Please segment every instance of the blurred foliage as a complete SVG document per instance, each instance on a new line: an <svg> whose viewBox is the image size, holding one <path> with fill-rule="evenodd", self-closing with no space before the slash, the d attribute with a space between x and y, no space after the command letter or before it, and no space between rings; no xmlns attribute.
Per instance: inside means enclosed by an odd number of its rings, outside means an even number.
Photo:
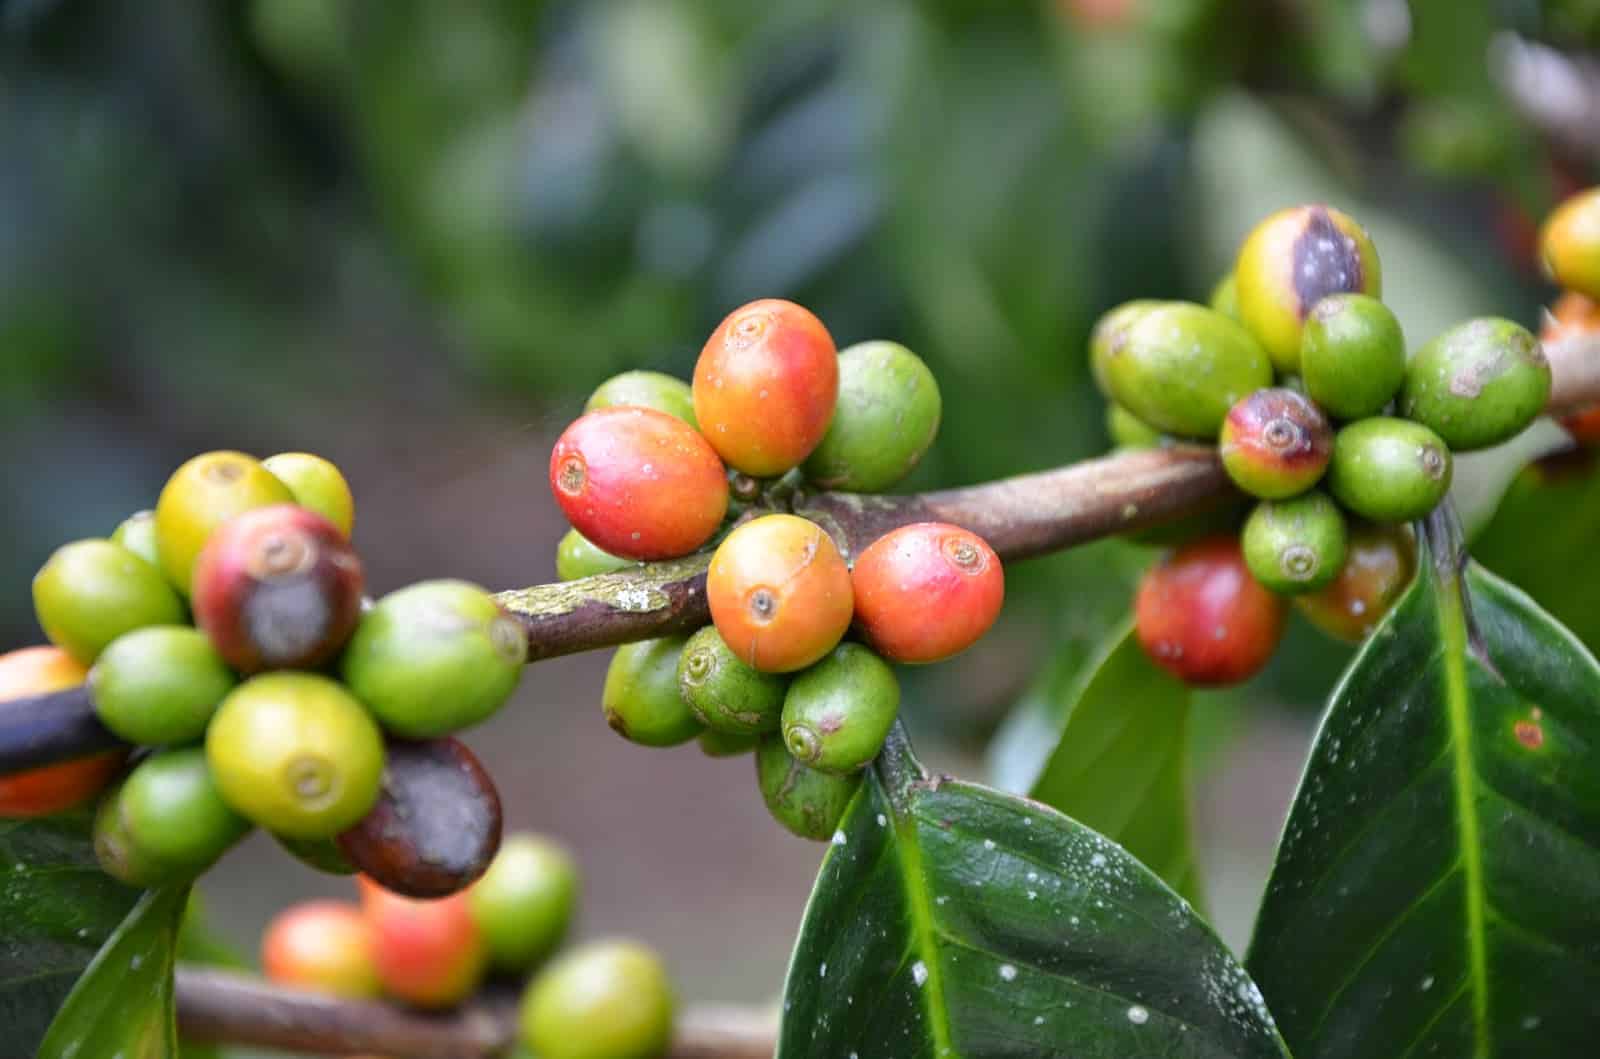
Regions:
<svg viewBox="0 0 1600 1059"><path fill-rule="evenodd" d="M1526 232L1559 185L1550 152L1500 95L1488 59L1498 35L1515 32L1578 47L1600 34L1600 6L1590 0L1459 5L1452 0L1247 0L1050 0L1023 5L885 0L537 2L533 0L256 0L250 3L29 0L0 6L0 485L7 495L5 585L21 585L68 527L109 527L152 498L167 470L204 440L294 437L296 424L333 419L371 430L404 430L408 408L559 422L602 377L628 366L688 373L703 337L729 308L753 296L789 296L815 308L842 343L878 336L900 339L927 357L948 396L942 437L910 487L971 481L1086 457L1104 449L1100 402L1085 373L1084 336L1100 311L1131 296L1204 297L1248 225L1271 207L1318 197L1350 206L1375 232L1390 293L1414 343L1466 314L1493 311L1530 320L1539 298ZM1123 594L1132 551L1109 544L1016 568L1006 644L980 655L981 677L916 687L936 707L988 703L990 714L961 721L985 729L1028 682L1046 646L1082 627L1081 602ZM1343 652L1301 634L1253 695L1318 701ZM0 643L34 639L25 599L0 599Z"/></svg>

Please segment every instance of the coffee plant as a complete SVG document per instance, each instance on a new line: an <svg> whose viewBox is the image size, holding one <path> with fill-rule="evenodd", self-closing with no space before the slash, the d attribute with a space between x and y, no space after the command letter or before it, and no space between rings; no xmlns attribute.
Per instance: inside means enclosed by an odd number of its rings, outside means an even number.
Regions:
<svg viewBox="0 0 1600 1059"><path fill-rule="evenodd" d="M1354 217L1318 204L1273 213L1252 230L1210 304L1134 301L1104 315L1087 350L1118 452L1087 464L943 492L887 496L930 446L942 416L939 384L912 350L885 340L838 349L824 323L797 303L764 299L738 308L708 337L691 381L631 371L602 384L551 451L548 486L574 528L557 548L558 583L496 594L462 581L436 579L366 599L351 489L336 466L311 454L203 453L177 469L153 505L101 538L62 545L32 582L43 645L0 656L1 1001L9 1055L172 1057L218 1041L323 1051L637 1059L662 1055L897 1056L1573 1056L1588 1054L1600 1025L1600 670L1587 648L1528 596L1474 563L1449 497L1455 455L1506 443L1548 410L1563 413L1575 444L1592 444L1600 289L1600 188L1565 202L1543 229L1542 258L1564 292L1538 337L1500 317L1464 320L1413 350L1383 302L1379 249ZM538 658L615 646L600 698L604 723L633 743L751 756L758 793L782 828L824 844L821 868L796 941L775 1036L680 1019L666 967L645 944L614 938L559 952L580 884L570 855L533 834L504 838L495 782L455 734L493 715ZM1162 548L1098 648L1069 676L1066 710L1020 796L929 771L900 720L899 666L936 663L972 647L1001 614L1005 563L1115 533ZM1243 960L1208 925L1187 830L1183 759L1189 688L1239 684L1268 664L1295 607L1331 636L1362 644L1329 697ZM191 884L255 827L317 870L355 875L360 901L306 903L283 911L261 942L266 984L197 962Z"/></svg>

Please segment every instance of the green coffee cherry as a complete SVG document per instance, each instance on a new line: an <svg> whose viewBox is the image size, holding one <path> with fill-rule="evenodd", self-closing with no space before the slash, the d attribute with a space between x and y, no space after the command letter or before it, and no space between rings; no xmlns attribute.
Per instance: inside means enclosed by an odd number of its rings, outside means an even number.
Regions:
<svg viewBox="0 0 1600 1059"><path fill-rule="evenodd" d="M1454 451L1470 451L1502 443L1524 430L1542 411L1551 390L1551 369L1537 339L1530 332L1507 319L1479 318L1454 326L1417 351L1406 370L1401 406L1404 414L1434 430Z"/></svg>
<svg viewBox="0 0 1600 1059"><path fill-rule="evenodd" d="M901 480L916 466L937 435L942 409L940 393L934 376L923 361L903 345L887 341L869 341L852 346L839 353L838 395L834 415L826 435L802 466L807 479L824 488L866 493L882 492Z"/></svg>
<svg viewBox="0 0 1600 1059"><path fill-rule="evenodd" d="M1345 560L1347 547L1346 520L1337 505L1321 491L1312 491L1292 499L1260 502L1246 523L1241 539L1244 558L1251 573L1262 585L1281 594L1295 594L1321 588L1337 576Z"/></svg>
<svg viewBox="0 0 1600 1059"><path fill-rule="evenodd" d="M533 980L524 995L520 1010L521 1043L541 1059L655 1059L665 1053L671 1040L676 999L660 958L646 947L629 941L592 941L561 956Z"/></svg>
<svg viewBox="0 0 1600 1059"><path fill-rule="evenodd" d="M118 798L125 836L142 855L166 868L170 878L191 878L202 872L249 831L249 823L226 804L212 777L202 747L189 747L155 753L135 767L124 782Z"/></svg>
<svg viewBox="0 0 1600 1059"><path fill-rule="evenodd" d="M1249 393L1272 384L1272 367L1265 352L1240 324L1206 307L1185 303L1168 303L1142 313L1128 325L1106 359L1106 376L1113 399L1151 427L1182 437L1214 439L1230 407Z"/></svg>
<svg viewBox="0 0 1600 1059"><path fill-rule="evenodd" d="M88 676L96 712L108 729L129 742L146 745L186 743L201 738L213 713L237 680L204 633L191 626L150 626L120 636L101 653Z"/></svg>
<svg viewBox="0 0 1600 1059"><path fill-rule="evenodd" d="M860 784L863 773L859 771L844 775L831 774L810 768L791 755L780 734L763 736L755 754L758 783L769 812L785 828L799 837L820 841L828 840L834 833Z"/></svg>
<svg viewBox="0 0 1600 1059"><path fill-rule="evenodd" d="M1163 435L1116 403L1107 404L1105 423L1107 432L1114 446L1131 449L1156 447L1163 442Z"/></svg>
<svg viewBox="0 0 1600 1059"><path fill-rule="evenodd" d="M127 632L146 626L179 624L185 620L183 603L158 569L128 549L109 540L93 539L71 543L58 549L35 576L32 587L36 616L47 637L85 665L91 664L107 645Z"/></svg>
<svg viewBox="0 0 1600 1059"><path fill-rule="evenodd" d="M645 746L664 747L684 743L698 735L702 727L679 689L678 665L687 637L674 636L624 645L615 651L607 672L602 695L602 705L608 725L625 738Z"/></svg>
<svg viewBox="0 0 1600 1059"><path fill-rule="evenodd" d="M1141 299L1124 303L1113 308L1101 316L1092 330L1089 341L1091 375L1103 395L1111 396L1108 368L1111 357L1122 346L1128 328L1145 313L1166 303L1158 300Z"/></svg>
<svg viewBox="0 0 1600 1059"><path fill-rule="evenodd" d="M724 641L714 626L706 626L689 638L678 661L677 677L680 693L698 720L712 730L730 734L758 734L777 730L789 681L785 675L758 671L741 661Z"/></svg>
<svg viewBox="0 0 1600 1059"><path fill-rule="evenodd" d="M523 833L506 837L487 871L468 893L472 910L495 968L510 972L524 972L559 946L573 917L578 891L578 875L572 858L562 846L536 835Z"/></svg>
<svg viewBox="0 0 1600 1059"><path fill-rule="evenodd" d="M1446 444L1436 433L1419 423L1388 417L1373 417L1347 425L1337 433L1327 479L1328 488L1339 502L1355 513L1378 522L1407 521L1425 516L1443 499L1452 480L1452 457Z"/></svg>
<svg viewBox="0 0 1600 1059"><path fill-rule="evenodd" d="M786 746L795 758L815 769L840 775L858 770L877 756L897 714L901 695L898 682L890 665L868 648L856 643L844 643L795 678L785 697L782 714L782 730Z"/></svg>
<svg viewBox="0 0 1600 1059"><path fill-rule="evenodd" d="M701 750L707 757L716 758L736 757L753 751L759 743L762 737L755 734L735 734L708 729L697 736L697 742Z"/></svg>
<svg viewBox="0 0 1600 1059"><path fill-rule="evenodd" d="M153 510L142 510L130 516L117 526L110 538L113 542L121 545L151 564L159 570L161 567L156 539L155 515Z"/></svg>
<svg viewBox="0 0 1600 1059"><path fill-rule="evenodd" d="M264 467L287 486L296 504L322 516L335 526L347 539L352 534L355 516L353 496L349 484L337 466L324 458L310 453L288 452L272 456L261 462Z"/></svg>
<svg viewBox="0 0 1600 1059"><path fill-rule="evenodd" d="M108 875L129 885L141 888L154 887L170 880L174 873L171 867L160 862L133 844L124 824L120 795L123 787L119 785L108 789L97 807L92 829L92 843L97 862Z"/></svg>
<svg viewBox="0 0 1600 1059"><path fill-rule="evenodd" d="M356 874L357 868L345 856L334 838L300 839L276 834L272 836L282 848L297 860L311 869L327 874L344 876Z"/></svg>
<svg viewBox="0 0 1600 1059"><path fill-rule="evenodd" d="M625 406L650 408L675 417L697 428L691 386L686 382L666 374L652 371L634 370L614 376L603 383L591 394L584 406L585 413L608 407Z"/></svg>
<svg viewBox="0 0 1600 1059"><path fill-rule="evenodd" d="M1368 295L1351 293L1331 295L1316 303L1307 319L1301 336L1300 368L1307 394L1332 416L1350 421L1379 413L1398 391L1406 375L1406 351L1403 334L1397 318L1381 301Z"/></svg>
<svg viewBox="0 0 1600 1059"><path fill-rule="evenodd" d="M599 574L616 572L636 567L636 561L612 555L600 549L574 528L563 536L558 545L556 560L556 569L559 580L569 581Z"/></svg>
<svg viewBox="0 0 1600 1059"><path fill-rule="evenodd" d="M483 589L463 581L441 580L417 583L384 596L362 618L345 650L340 669L350 690L377 716L387 730L411 738L434 738L477 724L500 708L516 688L527 659L527 631Z"/></svg>
<svg viewBox="0 0 1600 1059"><path fill-rule="evenodd" d="M1209 300L1209 307L1235 321L1240 321L1236 276L1231 270L1214 287Z"/></svg>

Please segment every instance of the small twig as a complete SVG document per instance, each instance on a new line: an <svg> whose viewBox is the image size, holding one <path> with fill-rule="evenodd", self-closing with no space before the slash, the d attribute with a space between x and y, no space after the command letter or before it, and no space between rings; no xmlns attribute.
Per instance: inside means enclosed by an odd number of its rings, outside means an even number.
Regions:
<svg viewBox="0 0 1600 1059"><path fill-rule="evenodd" d="M248 975L227 971L179 966L176 983L179 1030L184 1039L198 1043L248 1045L327 1055L381 1054L396 1059L488 1059L505 1055L517 1039L516 996L507 994L444 1014L424 1014L379 1001L353 1000L282 987ZM777 1024L775 1013L732 1007L691 1007L679 1015L676 1036L666 1059L770 1059L775 1047Z"/></svg>

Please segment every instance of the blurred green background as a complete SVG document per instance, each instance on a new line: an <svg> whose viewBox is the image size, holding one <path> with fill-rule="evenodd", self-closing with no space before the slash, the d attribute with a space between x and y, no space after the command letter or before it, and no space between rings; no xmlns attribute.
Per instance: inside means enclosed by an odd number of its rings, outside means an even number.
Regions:
<svg viewBox="0 0 1600 1059"><path fill-rule="evenodd" d="M894 337L926 357L946 394L942 437L907 488L959 484L1084 458L1105 450L1101 402L1087 379L1084 338L1099 312L1132 296L1204 298L1252 222L1279 205L1322 199L1352 210L1375 235L1391 300L1415 345L1465 315L1500 313L1532 324L1549 294L1533 267L1532 226L1554 199L1594 178L1594 72L1574 59L1600 37L1600 0L1323 0L1065 0L1019 4L877 0L538 2L530 0L258 0L254 2L0 1L0 587L0 648L36 642L27 582L56 544L109 532L128 512L150 506L169 471L195 451L310 449L342 464L358 495L357 539L376 593L426 576L463 576L500 589L550 580L561 521L544 485L548 445L598 381L629 366L688 374L703 338L728 310L755 296L791 297L818 311L840 343ZM505 713L468 737L499 780L511 825L548 831L573 844L587 872L583 934L634 933L665 949L690 998L756 1002L774 996L819 853L768 823L746 760L708 762L694 748L649 752L614 738L598 712L602 655L539 663ZM1241 692L1204 697L1196 817L1217 918L1231 942L1243 942L1314 714L1348 652L1297 626L1273 670ZM1097 636L1121 610L1147 552L1115 542L1012 568L999 630L963 659L906 675L912 727L927 757L965 775L983 775L985 741L1062 645ZM205 884L220 927L247 949L270 914L298 895L348 892L252 840ZM1492 500L1507 474L1488 458L1462 479Z"/></svg>

